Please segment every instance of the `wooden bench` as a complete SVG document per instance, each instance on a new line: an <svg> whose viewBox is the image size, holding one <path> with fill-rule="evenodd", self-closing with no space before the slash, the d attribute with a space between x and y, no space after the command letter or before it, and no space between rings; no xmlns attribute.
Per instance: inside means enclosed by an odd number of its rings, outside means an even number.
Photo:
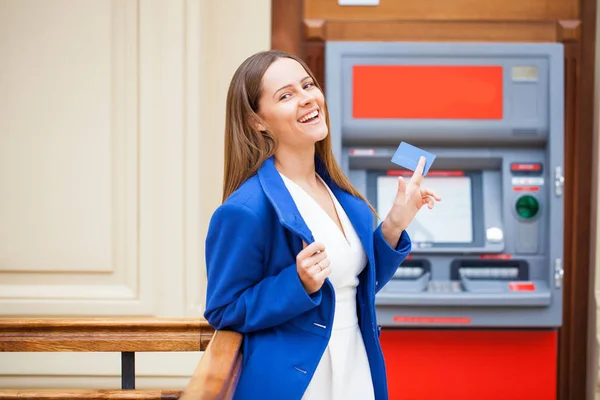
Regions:
<svg viewBox="0 0 600 400"><path fill-rule="evenodd" d="M216 331L203 319L124 319L120 318L64 319L32 319L0 318L0 352L121 352L122 388L113 390L87 390L51 389L47 390L25 389L0 389L0 399L120 399L147 400L170 399L197 400L223 400L232 398L241 368L241 352L242 334L228 331ZM165 352L169 351L205 351L187 386L183 391L135 390L135 352Z"/></svg>

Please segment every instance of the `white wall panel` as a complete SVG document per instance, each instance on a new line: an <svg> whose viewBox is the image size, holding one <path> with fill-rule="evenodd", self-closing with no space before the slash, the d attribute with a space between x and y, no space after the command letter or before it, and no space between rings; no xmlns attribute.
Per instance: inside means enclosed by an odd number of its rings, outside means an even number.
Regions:
<svg viewBox="0 0 600 400"><path fill-rule="evenodd" d="M3 61L0 65L0 161L0 221L0 313L8 315L47 314L91 314L118 313L111 304L102 304L101 309L87 306L94 300L128 301L131 312L141 310L138 298L139 267L138 258L138 82L138 18L136 1L129 0L114 2L98 0L85 2L74 0L48 1L6 1L0 2L0 51Z"/></svg>
<svg viewBox="0 0 600 400"><path fill-rule="evenodd" d="M82 317L111 316L202 317L206 287L203 241L211 214L221 201L225 96L233 71L246 56L270 46L270 0L84 0L0 0L0 222L0 316ZM117 388L120 384L120 354L0 353L0 387ZM197 353L137 353L136 358L137 388L176 388L185 386L201 355Z"/></svg>

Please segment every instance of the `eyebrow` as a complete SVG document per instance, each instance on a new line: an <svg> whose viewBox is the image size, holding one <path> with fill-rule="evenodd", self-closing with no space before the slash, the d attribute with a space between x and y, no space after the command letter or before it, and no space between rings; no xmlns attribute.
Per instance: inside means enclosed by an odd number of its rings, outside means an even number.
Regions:
<svg viewBox="0 0 600 400"><path fill-rule="evenodd" d="M292 84L288 84L284 86L275 91L273 97L274 97L281 91L294 85ZM303 82L307 80L308 79L313 79L309 76L307 76L300 80L300 82Z"/></svg>

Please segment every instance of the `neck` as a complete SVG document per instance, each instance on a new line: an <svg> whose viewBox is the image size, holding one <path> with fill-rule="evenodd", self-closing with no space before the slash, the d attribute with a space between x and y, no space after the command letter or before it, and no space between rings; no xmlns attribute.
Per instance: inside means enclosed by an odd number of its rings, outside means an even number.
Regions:
<svg viewBox="0 0 600 400"><path fill-rule="evenodd" d="M302 185L303 184L313 185L317 183L314 158L315 156L315 149L313 145L303 150L286 148L280 146L275 153L274 158L274 163L277 170L288 178L297 183Z"/></svg>

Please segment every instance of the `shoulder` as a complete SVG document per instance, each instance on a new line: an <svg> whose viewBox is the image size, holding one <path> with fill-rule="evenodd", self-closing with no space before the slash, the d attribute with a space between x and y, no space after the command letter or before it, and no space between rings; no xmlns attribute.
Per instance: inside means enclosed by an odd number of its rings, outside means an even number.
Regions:
<svg viewBox="0 0 600 400"><path fill-rule="evenodd" d="M255 220L260 221L269 216L272 212L270 203L263 190L257 175L254 175L247 180L235 191L227 198L223 204L219 206L215 212L213 217L224 217L222 216L242 218L244 221Z"/></svg>

